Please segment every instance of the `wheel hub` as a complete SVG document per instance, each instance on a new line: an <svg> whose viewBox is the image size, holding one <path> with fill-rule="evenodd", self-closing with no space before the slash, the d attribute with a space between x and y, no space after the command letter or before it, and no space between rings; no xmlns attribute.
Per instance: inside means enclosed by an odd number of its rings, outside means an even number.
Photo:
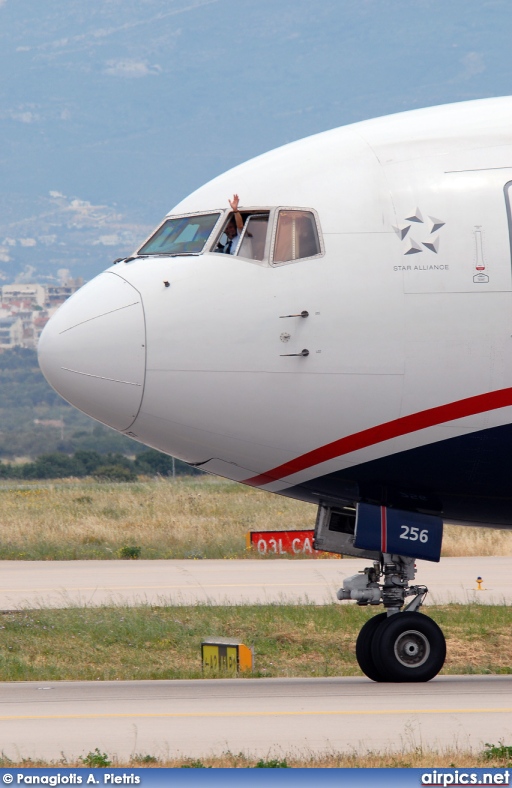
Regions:
<svg viewBox="0 0 512 788"><path fill-rule="evenodd" d="M427 660L430 654L430 645L428 639L421 632L414 630L408 630L400 635L395 642L394 647L394 651L397 661L405 667L412 668L417 668L424 664Z"/></svg>

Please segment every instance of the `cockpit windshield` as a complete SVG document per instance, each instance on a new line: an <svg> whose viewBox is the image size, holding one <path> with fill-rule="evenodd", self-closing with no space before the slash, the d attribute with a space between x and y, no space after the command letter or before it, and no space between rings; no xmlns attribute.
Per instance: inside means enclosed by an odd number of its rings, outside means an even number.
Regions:
<svg viewBox="0 0 512 788"><path fill-rule="evenodd" d="M238 202L234 211L213 210L209 212L167 217L129 261L148 256L197 256L206 252L229 255L244 260L256 262L266 266L279 266L324 255L319 219L313 209L278 207L238 208Z"/></svg>
<svg viewBox="0 0 512 788"><path fill-rule="evenodd" d="M138 251L137 255L167 255L198 254L202 252L219 218L220 213L206 214L167 219L150 238Z"/></svg>

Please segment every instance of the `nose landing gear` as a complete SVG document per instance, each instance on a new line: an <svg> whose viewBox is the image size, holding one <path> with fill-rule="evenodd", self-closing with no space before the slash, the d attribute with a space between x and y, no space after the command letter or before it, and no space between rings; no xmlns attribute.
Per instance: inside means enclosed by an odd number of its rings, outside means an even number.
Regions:
<svg viewBox="0 0 512 788"><path fill-rule="evenodd" d="M315 530L314 547L320 550L373 560L373 565L346 579L337 595L338 599L356 601L358 605L383 605L386 611L368 620L362 628L357 639L356 654L359 665L366 676L377 682L424 682L434 678L443 666L446 655L446 645L443 633L434 621L419 611L428 591L425 586L414 585L416 560L440 561L443 525L440 516L360 502L355 504L335 504L323 503L319 505ZM432 508L437 509L440 502L429 501Z"/></svg>
<svg viewBox="0 0 512 788"><path fill-rule="evenodd" d="M380 562L376 562L362 573L347 578L337 595L340 600L354 599L360 605L383 603L388 612L379 614L368 620L360 631L356 644L356 656L361 670L372 680L378 682L425 682L435 677L443 666L446 655L446 645L444 636L438 625L431 619L418 611L428 591L424 586L410 586L409 581L415 577L414 559L402 556L383 554ZM401 611L406 597L412 595L414 599Z"/></svg>

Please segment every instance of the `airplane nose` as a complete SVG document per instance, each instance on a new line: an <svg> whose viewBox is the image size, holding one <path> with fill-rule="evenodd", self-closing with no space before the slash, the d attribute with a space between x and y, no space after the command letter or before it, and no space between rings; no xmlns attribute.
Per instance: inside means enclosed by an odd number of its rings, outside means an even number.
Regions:
<svg viewBox="0 0 512 788"><path fill-rule="evenodd" d="M62 305L46 325L41 335L38 347L39 364L48 382L67 401L90 416L118 430L127 430L136 418L142 399L145 374L146 343L144 314L141 295L131 284L115 273L105 272L86 284Z"/></svg>

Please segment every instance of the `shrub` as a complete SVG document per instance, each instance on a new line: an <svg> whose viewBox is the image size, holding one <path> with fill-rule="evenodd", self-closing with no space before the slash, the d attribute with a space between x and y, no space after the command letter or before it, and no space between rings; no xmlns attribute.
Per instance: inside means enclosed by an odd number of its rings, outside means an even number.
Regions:
<svg viewBox="0 0 512 788"><path fill-rule="evenodd" d="M132 468L117 464L110 465L103 465L96 468L92 475L99 481L122 482L129 482L135 480L137 477L135 472Z"/></svg>
<svg viewBox="0 0 512 788"><path fill-rule="evenodd" d="M123 559L128 559L135 560L139 558L141 553L141 546L124 546L119 549L119 557Z"/></svg>
<svg viewBox="0 0 512 788"><path fill-rule="evenodd" d="M482 753L483 758L486 760L492 760L496 759L511 762L506 764L508 766L512 765L512 745L506 745L499 741L498 745L487 743L485 743L486 748Z"/></svg>
<svg viewBox="0 0 512 788"><path fill-rule="evenodd" d="M94 752L90 752L84 757L80 756L78 759L85 766L91 768L106 768L113 764L106 753L101 753L97 747Z"/></svg>
<svg viewBox="0 0 512 788"><path fill-rule="evenodd" d="M256 763L255 768L289 768L286 759L282 760L275 759L265 760L261 759Z"/></svg>

